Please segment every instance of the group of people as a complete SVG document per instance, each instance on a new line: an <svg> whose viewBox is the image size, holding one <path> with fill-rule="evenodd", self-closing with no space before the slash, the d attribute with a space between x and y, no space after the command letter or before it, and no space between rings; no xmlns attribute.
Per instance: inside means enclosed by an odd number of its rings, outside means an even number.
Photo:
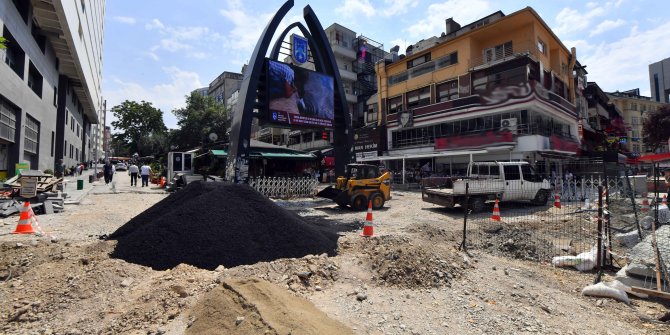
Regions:
<svg viewBox="0 0 670 335"><path fill-rule="evenodd" d="M138 174L141 178L142 187L148 187L149 181L152 171L151 167L147 164L144 164L140 167L137 166L135 162L131 162L128 168L128 174L131 178L131 186L137 186ZM103 173L106 185L113 181L113 177L116 172L115 166L108 159L103 167Z"/></svg>

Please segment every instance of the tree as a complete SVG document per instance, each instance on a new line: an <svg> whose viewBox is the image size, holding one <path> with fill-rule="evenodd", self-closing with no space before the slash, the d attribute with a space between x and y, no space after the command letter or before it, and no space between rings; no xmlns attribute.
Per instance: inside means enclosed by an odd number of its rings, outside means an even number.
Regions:
<svg viewBox="0 0 670 335"><path fill-rule="evenodd" d="M150 102L140 101L142 102L129 101L127 100L119 105L112 107L111 112L117 118L111 124L118 132L113 135L113 140L124 148L116 149L122 152L138 153L142 156L148 156L156 153L152 146L143 145L147 138L160 136L166 132L166 127L163 121L162 112L158 109L152 106Z"/></svg>
<svg viewBox="0 0 670 335"><path fill-rule="evenodd" d="M7 47L7 39L1 36L0 37L0 49L6 49Z"/></svg>
<svg viewBox="0 0 670 335"><path fill-rule="evenodd" d="M643 121L643 140L646 146L650 147L654 152L657 148L661 147L667 143L670 136L670 106L665 105L655 111L649 112Z"/></svg>
<svg viewBox="0 0 670 335"><path fill-rule="evenodd" d="M173 133L173 139L175 147L180 148L190 148L204 144L212 141L209 137L212 133L216 134L216 142L224 142L227 138L227 130L229 125L228 118L228 112L223 104L219 103L211 96L204 96L197 92L193 92L186 97L186 106L172 111L177 119L179 128Z"/></svg>

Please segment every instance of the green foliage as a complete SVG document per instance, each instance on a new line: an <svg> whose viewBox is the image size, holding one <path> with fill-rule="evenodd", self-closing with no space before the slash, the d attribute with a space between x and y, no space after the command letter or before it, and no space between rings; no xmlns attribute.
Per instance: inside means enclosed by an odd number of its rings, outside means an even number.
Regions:
<svg viewBox="0 0 670 335"><path fill-rule="evenodd" d="M666 105L657 110L650 112L644 117L643 124L643 142L654 150L662 146L667 143L670 136L670 108Z"/></svg>
<svg viewBox="0 0 670 335"><path fill-rule="evenodd" d="M7 47L7 39L1 36L0 37L0 49L6 49Z"/></svg>
<svg viewBox="0 0 670 335"><path fill-rule="evenodd" d="M48 174L53 175L53 170L49 169L45 169L43 172L44 174Z"/></svg>
<svg viewBox="0 0 670 335"><path fill-rule="evenodd" d="M119 157L122 153L126 155L137 152L141 156L147 156L155 153L156 147L152 144L163 138L166 131L166 127L163 121L162 112L158 109L152 106L150 102L140 101L142 102L129 101L127 100L119 105L112 107L111 112L117 118L111 124L118 132L113 135L113 145L115 145L115 155Z"/></svg>
<svg viewBox="0 0 670 335"><path fill-rule="evenodd" d="M218 103L212 96L204 96L193 91L190 96L186 96L186 107L173 110L172 113L177 117L179 129L175 130L171 136L171 142L177 149L192 148L203 144L212 142L209 138L209 134L214 133L218 136L216 142L225 142L227 138L227 130L229 125L228 118L228 112L222 103Z"/></svg>

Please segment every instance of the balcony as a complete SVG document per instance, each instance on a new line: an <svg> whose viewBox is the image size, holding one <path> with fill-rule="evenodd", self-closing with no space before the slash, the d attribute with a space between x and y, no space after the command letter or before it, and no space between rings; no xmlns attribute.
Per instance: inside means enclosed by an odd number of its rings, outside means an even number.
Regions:
<svg viewBox="0 0 670 335"><path fill-rule="evenodd" d="M348 103L356 103L357 101L358 100L356 95L348 93L345 93L346 99Z"/></svg>
<svg viewBox="0 0 670 335"><path fill-rule="evenodd" d="M358 80L358 78L357 74L351 71L343 69L339 69L340 77L341 75L342 80L352 82L354 82Z"/></svg>
<svg viewBox="0 0 670 335"><path fill-rule="evenodd" d="M334 55L339 55L346 58L350 60L352 60L356 59L356 53L348 44L344 42L332 41L331 44L331 48L333 51Z"/></svg>
<svg viewBox="0 0 670 335"><path fill-rule="evenodd" d="M537 49L537 47L528 42L525 43L517 43L512 46L511 50L505 49L497 49L493 51L494 47L489 49L493 52L487 52L487 49L482 50L482 56L471 58L469 61L469 70L476 70L489 67L498 64L514 59L522 57L529 57L535 61L538 61L538 58L541 53Z"/></svg>

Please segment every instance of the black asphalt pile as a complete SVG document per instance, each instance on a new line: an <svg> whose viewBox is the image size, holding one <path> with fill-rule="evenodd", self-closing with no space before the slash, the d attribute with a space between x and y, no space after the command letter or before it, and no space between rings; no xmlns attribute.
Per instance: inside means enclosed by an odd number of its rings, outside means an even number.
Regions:
<svg viewBox="0 0 670 335"><path fill-rule="evenodd" d="M311 225L295 214L280 207L247 185L236 184L194 182L164 199L131 220L112 234L110 238L118 241L112 257L162 270L171 268L181 263L212 270L221 265L228 267L286 258L298 258L306 255L327 253L331 256L335 255L338 235L336 229L320 225Z"/></svg>

